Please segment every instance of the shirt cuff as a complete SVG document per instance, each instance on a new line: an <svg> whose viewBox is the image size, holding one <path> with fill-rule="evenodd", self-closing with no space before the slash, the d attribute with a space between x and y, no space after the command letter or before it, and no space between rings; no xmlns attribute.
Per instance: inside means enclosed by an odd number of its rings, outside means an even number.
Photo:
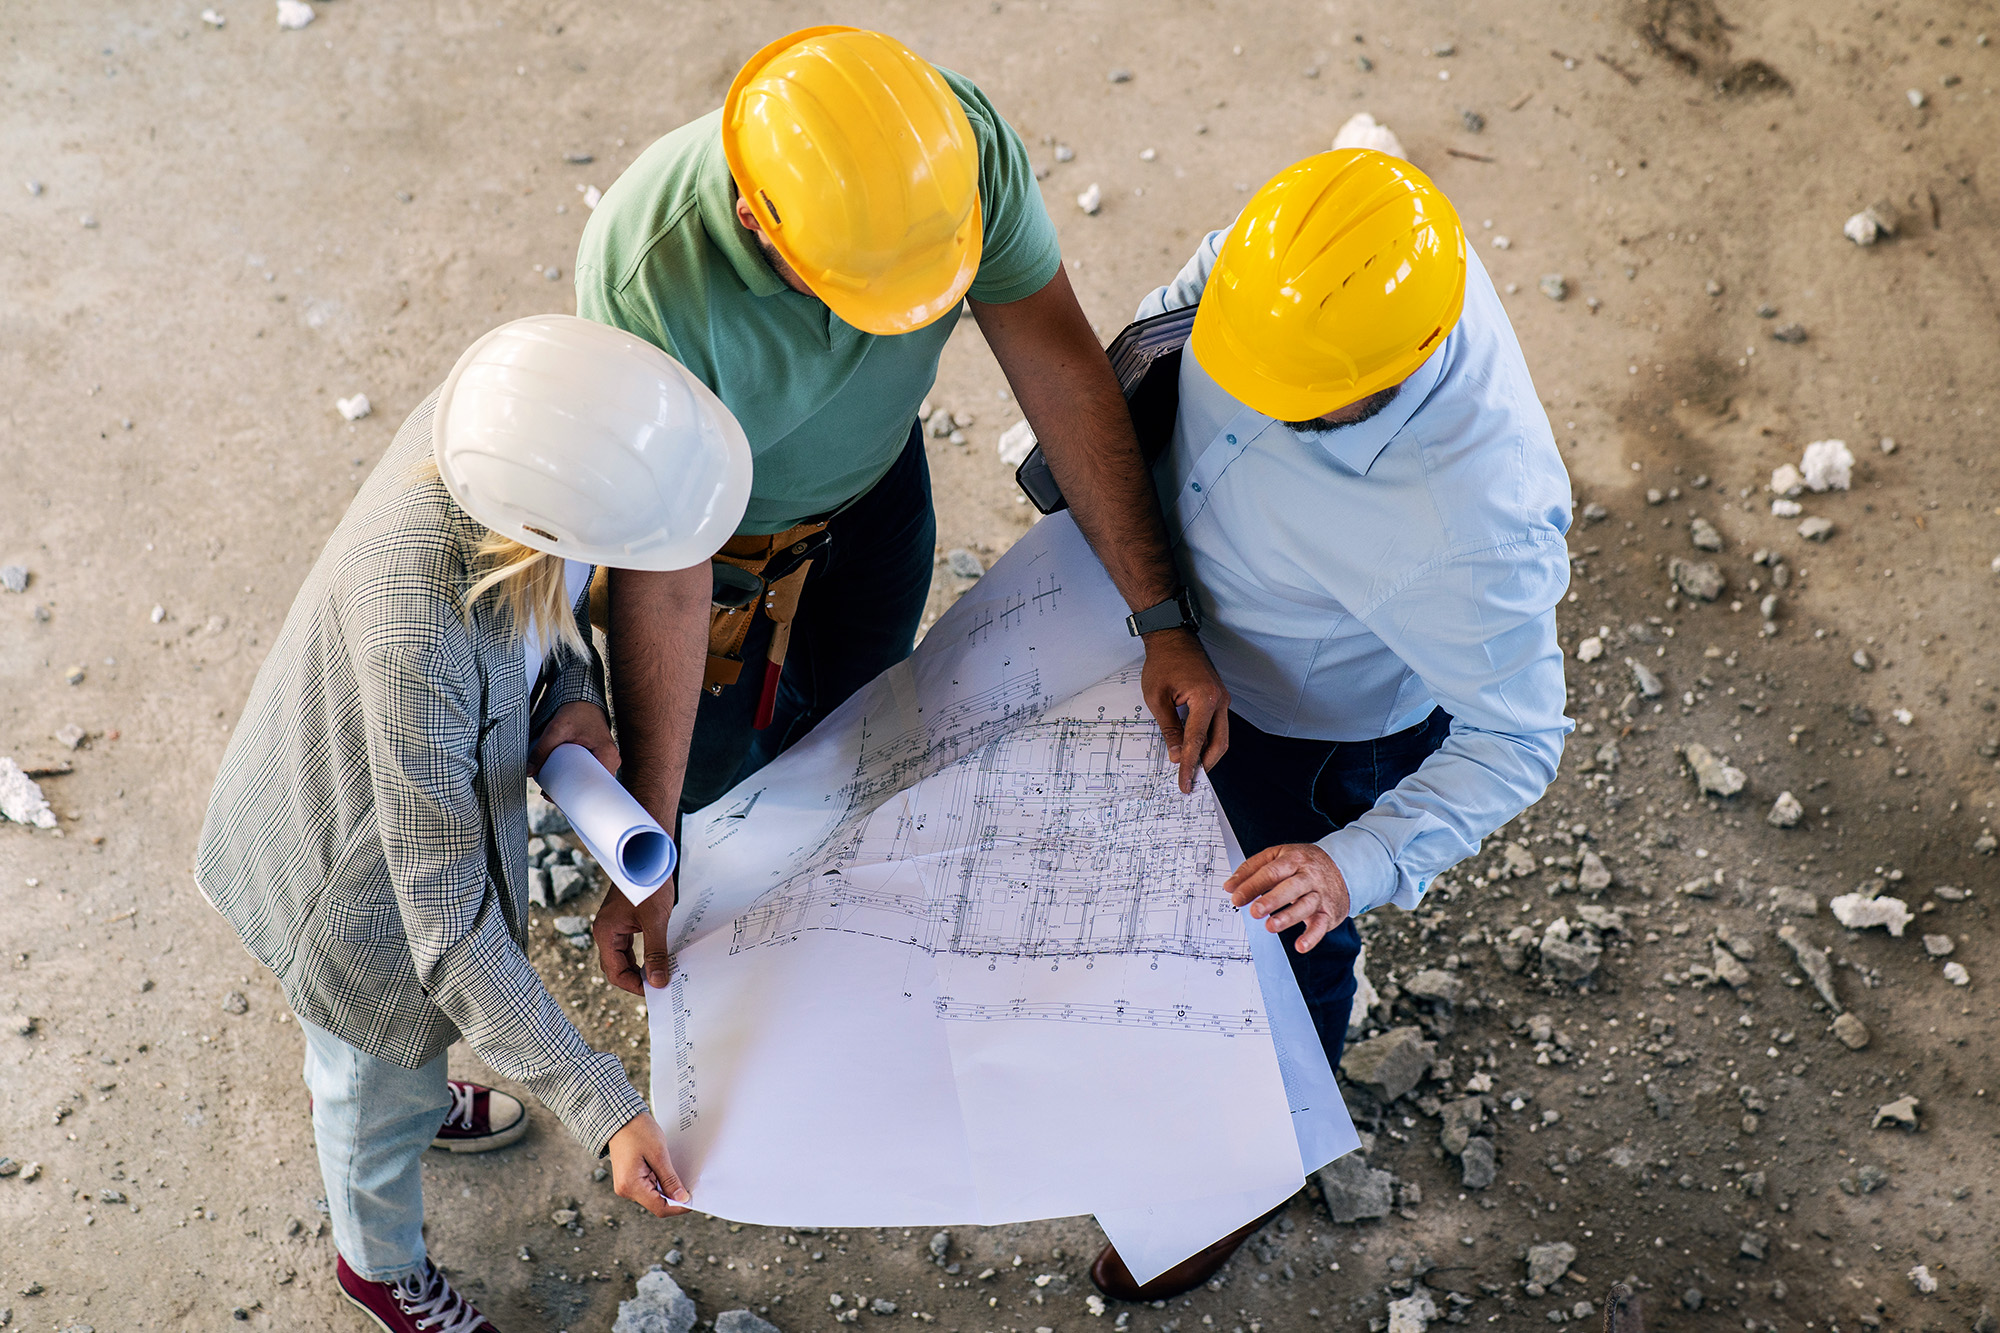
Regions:
<svg viewBox="0 0 2000 1333"><path fill-rule="evenodd" d="M1388 851L1380 841L1364 829L1349 825L1320 840L1317 845L1326 851L1342 874L1349 894L1349 917L1357 917L1392 900L1398 877L1394 863Z"/></svg>

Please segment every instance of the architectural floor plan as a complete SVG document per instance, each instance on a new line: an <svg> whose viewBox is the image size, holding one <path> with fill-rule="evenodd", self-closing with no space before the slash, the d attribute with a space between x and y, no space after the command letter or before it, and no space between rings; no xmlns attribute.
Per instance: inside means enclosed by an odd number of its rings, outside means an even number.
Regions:
<svg viewBox="0 0 2000 1333"><path fill-rule="evenodd" d="M1250 1192L1295 1188L1304 1173L1249 937L1220 888L1232 862L1211 791L1182 795L1139 691L1138 643L1123 632L1123 606L1067 517L1041 522L928 635L915 657L872 683L792 750L684 825L681 900L673 921L674 982L648 997L654 1036L654 1099L698 1208L758 1224L839 1226L992 1223L1111 1209L1168 1209L1187 1202L1186 1163Z"/></svg>

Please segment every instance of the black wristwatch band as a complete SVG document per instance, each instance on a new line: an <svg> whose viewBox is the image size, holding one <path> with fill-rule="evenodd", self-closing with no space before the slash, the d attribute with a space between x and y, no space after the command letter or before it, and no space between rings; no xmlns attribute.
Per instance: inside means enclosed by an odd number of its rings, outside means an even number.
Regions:
<svg viewBox="0 0 2000 1333"><path fill-rule="evenodd" d="M1201 618L1189 591L1184 587L1172 598L1127 616L1126 621L1129 634L1136 637L1162 630L1181 628L1199 631Z"/></svg>

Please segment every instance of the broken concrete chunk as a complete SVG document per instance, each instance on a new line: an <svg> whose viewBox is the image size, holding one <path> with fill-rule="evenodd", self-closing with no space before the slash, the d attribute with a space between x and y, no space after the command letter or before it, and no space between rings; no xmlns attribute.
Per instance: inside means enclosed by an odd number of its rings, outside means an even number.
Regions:
<svg viewBox="0 0 2000 1333"><path fill-rule="evenodd" d="M1686 595L1707 602L1716 601L1727 587L1726 579L1714 562L1696 562L1675 558L1670 565L1670 576L1675 586Z"/></svg>
<svg viewBox="0 0 2000 1333"><path fill-rule="evenodd" d="M1575 982L1586 980L1594 974L1602 958L1602 949L1581 942L1545 936L1540 945L1542 971L1555 980Z"/></svg>
<svg viewBox="0 0 2000 1333"><path fill-rule="evenodd" d="M1966 986L1970 984L1970 976L1968 970L1961 964L1955 961L1951 961L1944 964L1941 972L1948 981L1957 986Z"/></svg>
<svg viewBox="0 0 2000 1333"><path fill-rule="evenodd" d="M1946 957L1954 951L1954 942L1950 936L1945 934L1924 934L1922 940L1926 953L1932 957Z"/></svg>
<svg viewBox="0 0 2000 1333"><path fill-rule="evenodd" d="M1798 533L1802 538L1812 541L1823 541L1833 533L1834 525L1830 520L1820 516L1811 516L1799 524Z"/></svg>
<svg viewBox="0 0 2000 1333"><path fill-rule="evenodd" d="M1385 1218L1392 1208L1395 1177L1388 1171L1371 1168L1359 1151L1341 1157L1318 1172L1317 1177L1330 1217L1338 1224Z"/></svg>
<svg viewBox="0 0 2000 1333"><path fill-rule="evenodd" d="M1644 665L1629 656L1625 661L1633 676L1635 684L1640 694L1646 698L1657 698L1663 691L1663 685L1658 675Z"/></svg>
<svg viewBox="0 0 2000 1333"><path fill-rule="evenodd" d="M1587 892L1598 893L1611 886L1613 879L1611 872L1601 857L1594 850L1586 850L1582 855L1579 873L1579 885Z"/></svg>
<svg viewBox="0 0 2000 1333"><path fill-rule="evenodd" d="M1440 1142L1445 1151L1455 1156L1462 1155L1471 1140L1473 1130L1483 1122L1483 1098L1472 1096L1445 1103L1441 1111Z"/></svg>
<svg viewBox="0 0 2000 1333"><path fill-rule="evenodd" d="M1813 441L1805 447L1799 470L1804 484L1812 492L1821 493L1834 489L1841 490L1850 489L1854 457L1844 441L1836 439Z"/></svg>
<svg viewBox="0 0 2000 1333"><path fill-rule="evenodd" d="M1903 900L1892 897L1879 897L1857 892L1834 897L1828 904L1834 916L1844 927L1857 930L1880 926L1885 927L1893 936L1901 937L1906 926L1914 917Z"/></svg>
<svg viewBox="0 0 2000 1333"><path fill-rule="evenodd" d="M1817 914L1818 901L1815 894L1789 886L1773 886L1769 891L1774 910L1809 916Z"/></svg>
<svg viewBox="0 0 2000 1333"><path fill-rule="evenodd" d="M1903 1127L1913 1130L1918 1129L1918 1117L1919 1099L1912 1095L1906 1095L1877 1108L1870 1127L1879 1128L1886 1124Z"/></svg>
<svg viewBox="0 0 2000 1333"><path fill-rule="evenodd" d="M1802 805L1790 791L1783 791L1778 796L1766 818L1767 824L1779 828L1791 828L1798 824L1804 813Z"/></svg>
<svg viewBox="0 0 2000 1333"><path fill-rule="evenodd" d="M1693 545L1699 549L1712 552L1720 552L1724 547L1724 539L1714 525L1704 518L1696 517L1690 523L1690 537Z"/></svg>
<svg viewBox="0 0 2000 1333"><path fill-rule="evenodd" d="M1825 952L1814 946L1793 926L1788 924L1779 928L1777 937L1791 949L1801 971L1806 975L1823 1000L1837 1011L1841 1009L1834 987L1832 966Z"/></svg>
<svg viewBox="0 0 2000 1333"><path fill-rule="evenodd" d="M635 1295L631 1300L621 1301L613 1333L690 1333L697 1317L696 1304L663 1269L656 1268L638 1278Z"/></svg>
<svg viewBox="0 0 2000 1333"><path fill-rule="evenodd" d="M1843 1012L1833 1021L1832 1028L1834 1034L1844 1045L1854 1050L1864 1049L1870 1042L1870 1034L1864 1023L1851 1012Z"/></svg>
<svg viewBox="0 0 2000 1333"><path fill-rule="evenodd" d="M1369 1087L1385 1103L1392 1102L1412 1091L1428 1071L1436 1046L1422 1039L1421 1029L1413 1026L1393 1028L1379 1036L1348 1047L1341 1060L1341 1072L1349 1081Z"/></svg>
<svg viewBox="0 0 2000 1333"><path fill-rule="evenodd" d="M1482 1190L1492 1185L1497 1177L1497 1157L1495 1145L1491 1139L1473 1136L1468 1142L1460 1156L1462 1184L1467 1190Z"/></svg>
<svg viewBox="0 0 2000 1333"><path fill-rule="evenodd" d="M1451 1005L1456 1004L1463 990L1463 980L1453 973L1439 969L1426 969L1416 974L1403 983L1404 994L1420 999Z"/></svg>
<svg viewBox="0 0 2000 1333"><path fill-rule="evenodd" d="M1517 841L1505 844L1502 850L1505 872L1512 877L1527 877L1537 873L1539 866L1534 856L1524 844Z"/></svg>
<svg viewBox="0 0 2000 1333"><path fill-rule="evenodd" d="M1526 1258L1527 1268L1527 1280L1547 1288L1561 1280L1577 1257L1576 1247L1568 1242L1552 1242L1529 1247Z"/></svg>
<svg viewBox="0 0 2000 1333"><path fill-rule="evenodd" d="M1693 743L1684 748L1683 755L1702 792L1731 797L1742 790L1747 780L1743 771L1725 763L1704 745Z"/></svg>
<svg viewBox="0 0 2000 1333"><path fill-rule="evenodd" d="M39 787L11 757L0 756L0 817L42 829L54 829L58 821Z"/></svg>
<svg viewBox="0 0 2000 1333"><path fill-rule="evenodd" d="M1439 1313L1435 1302L1428 1290L1419 1287L1412 1295L1390 1301L1387 1308L1387 1333L1427 1333L1430 1321L1436 1319Z"/></svg>
<svg viewBox="0 0 2000 1333"><path fill-rule="evenodd" d="M1733 990L1740 990L1750 984L1751 978L1748 969L1729 949L1718 944L1712 951L1712 969L1717 979L1725 983Z"/></svg>

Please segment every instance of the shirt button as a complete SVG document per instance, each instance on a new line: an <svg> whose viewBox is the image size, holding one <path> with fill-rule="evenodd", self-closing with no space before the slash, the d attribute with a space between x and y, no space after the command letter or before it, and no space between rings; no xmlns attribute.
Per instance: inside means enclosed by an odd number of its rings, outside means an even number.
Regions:
<svg viewBox="0 0 2000 1333"><path fill-rule="evenodd" d="M1192 488L1194 492L1199 493L1202 491L1202 486L1198 483L1193 483Z"/></svg>
<svg viewBox="0 0 2000 1333"><path fill-rule="evenodd" d="M1237 441L1237 437L1233 434L1228 434L1226 437L1226 442L1230 444L1235 444Z"/></svg>

